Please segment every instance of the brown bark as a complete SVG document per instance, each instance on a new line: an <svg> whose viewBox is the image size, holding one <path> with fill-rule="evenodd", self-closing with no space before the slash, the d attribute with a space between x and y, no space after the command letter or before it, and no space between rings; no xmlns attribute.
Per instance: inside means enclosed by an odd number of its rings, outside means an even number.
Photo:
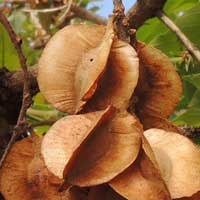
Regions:
<svg viewBox="0 0 200 200"><path fill-rule="evenodd" d="M24 81L23 76L23 72L21 71L14 72L10 72L4 68L0 70L0 112L3 118L4 117L11 124L15 124L21 108L23 93L23 83ZM33 96L39 91L36 78L37 74L37 68L29 70L30 84L30 90L31 96Z"/></svg>
<svg viewBox="0 0 200 200"><path fill-rule="evenodd" d="M143 25L146 20L155 16L158 10L162 10L163 7L166 2L166 0L138 0L136 4L132 6L132 8L128 11L127 16L129 20L130 27L136 29L137 29L142 25Z"/></svg>

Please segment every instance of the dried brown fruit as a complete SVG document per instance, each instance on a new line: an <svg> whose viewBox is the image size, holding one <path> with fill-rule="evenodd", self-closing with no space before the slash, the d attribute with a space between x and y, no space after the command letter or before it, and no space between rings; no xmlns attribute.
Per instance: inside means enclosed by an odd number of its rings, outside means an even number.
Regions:
<svg viewBox="0 0 200 200"><path fill-rule="evenodd" d="M44 160L43 161L40 151L41 153L41 146L42 138L41 138L34 141L34 149L35 151L34 158L31 162L28 167L27 178L28 184L30 187L30 191L32 195L32 199L53 200L86 200L87 196L78 188L71 188L71 190L68 190L64 192L58 192L58 190L64 180L60 179L49 172L45 165Z"/></svg>
<svg viewBox="0 0 200 200"><path fill-rule="evenodd" d="M56 176L62 179L63 177L63 171L71 166L71 162L76 158L79 153L81 146L88 138L94 131L96 127L100 125L105 118L107 118L112 111L111 107L110 107L102 111L92 112L87 114L67 116L57 121L50 129L44 137L42 144L42 154L44 158L46 165L50 172L51 172Z"/></svg>
<svg viewBox="0 0 200 200"><path fill-rule="evenodd" d="M177 200L199 200L200 198L200 192L197 193L191 197L187 197L176 199Z"/></svg>
<svg viewBox="0 0 200 200"><path fill-rule="evenodd" d="M98 186L91 188L88 196L88 200L125 200L125 198L124 198L117 193L111 188L107 185L101 185L99 186Z"/></svg>
<svg viewBox="0 0 200 200"><path fill-rule="evenodd" d="M27 183L27 168L34 156L34 150L32 147L33 143L33 139L31 138L27 138L14 144L4 163L2 168L0 172L0 189L2 193L6 200L32 200L32 197L30 192L29 191L29 186Z"/></svg>
<svg viewBox="0 0 200 200"><path fill-rule="evenodd" d="M162 118L166 119L173 113L182 93L182 84L179 76L169 58L159 50L150 46L139 43L138 46L138 54L140 61L140 73L139 82L136 90L136 94L139 98L139 102L137 103L136 108L137 113L143 124L145 129L151 128L159 124L157 122L155 117Z"/></svg>
<svg viewBox="0 0 200 200"><path fill-rule="evenodd" d="M37 148L40 146L41 138L34 136L35 137L26 138L14 144L4 163L3 167L0 172L1 173L0 182L0 189L6 200L34 200L38 199L47 200L86 200L87 198L85 194L78 188L71 187L71 189L61 193L58 190L63 180L59 179L49 172L46 168L42 159L40 155L40 148Z"/></svg>
<svg viewBox="0 0 200 200"><path fill-rule="evenodd" d="M145 131L145 135L154 151L157 160L160 168L161 169L161 173L169 189L171 195L173 199L178 198L185 197L189 197L196 193L196 192L200 191L200 149L193 143L187 138L179 134L158 129L152 129Z"/></svg>
<svg viewBox="0 0 200 200"><path fill-rule="evenodd" d="M142 120L145 125L145 130L147 130L153 127L160 129L162 129L166 131L170 131L180 133L182 133L180 128L179 128L175 125L169 121L165 118L160 117L152 114L145 113L143 116Z"/></svg>
<svg viewBox="0 0 200 200"><path fill-rule="evenodd" d="M88 200L88 195L84 190L79 188L79 187L74 186L70 188L67 195L68 199L69 200Z"/></svg>
<svg viewBox="0 0 200 200"><path fill-rule="evenodd" d="M106 71L99 85L99 87L96 91L94 95L91 99L86 105L86 110L96 110L103 109L109 105L112 105L119 110L123 110L127 109L129 105L129 101L132 95L137 84L139 73L139 61L136 53L134 49L129 44L119 40L115 40L113 43L108 62L107 66Z"/></svg>
<svg viewBox="0 0 200 200"><path fill-rule="evenodd" d="M150 146L144 137L143 138L143 149L140 153L136 161L127 169L109 183L112 188L117 192L123 196L128 199L153 200L170 200L171 198L168 190L162 178L156 161L152 150Z"/></svg>
<svg viewBox="0 0 200 200"><path fill-rule="evenodd" d="M136 118L125 112L116 115L113 120L103 124L95 131L90 139L83 145L79 155L72 165L70 170L67 171L64 175L66 182L73 185L84 186L91 186L108 182L127 168L134 162L138 155L141 145L141 136L142 130Z"/></svg>
<svg viewBox="0 0 200 200"><path fill-rule="evenodd" d="M80 110L81 108L93 94L96 90L98 81L102 75L106 67L107 62L114 35L112 24L112 18L108 24L107 29L103 26L73 25L68 26L56 33L49 42L44 50L39 62L38 80L40 89L47 101L54 105L58 110L70 113L74 113Z"/></svg>

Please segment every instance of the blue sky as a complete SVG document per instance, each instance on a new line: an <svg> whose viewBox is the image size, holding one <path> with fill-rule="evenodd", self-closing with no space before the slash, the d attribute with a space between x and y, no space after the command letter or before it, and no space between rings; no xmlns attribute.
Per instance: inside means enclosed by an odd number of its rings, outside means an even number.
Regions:
<svg viewBox="0 0 200 200"><path fill-rule="evenodd" d="M102 16L107 17L108 17L108 15L112 13L113 7L113 0L100 0L102 1L94 2L90 3L90 7L92 7L96 5L97 5L101 8L100 9L97 13ZM125 4L126 11L134 4L135 0L123 0L124 6Z"/></svg>

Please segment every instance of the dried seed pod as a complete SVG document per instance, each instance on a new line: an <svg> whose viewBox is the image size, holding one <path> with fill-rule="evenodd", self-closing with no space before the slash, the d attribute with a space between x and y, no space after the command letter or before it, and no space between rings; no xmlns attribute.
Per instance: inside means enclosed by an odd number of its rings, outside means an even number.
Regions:
<svg viewBox="0 0 200 200"><path fill-rule="evenodd" d="M200 192L197 193L191 197L185 197L177 199L175 200L199 200L200 198Z"/></svg>
<svg viewBox="0 0 200 200"><path fill-rule="evenodd" d="M44 167L44 163L39 154L40 148L35 149L35 143L37 147L40 145L41 138L35 136L35 137L26 138L14 144L4 163L2 168L0 172L1 176L0 179L0 189L6 200L31 200L35 199L52 200L86 200L86 196L80 191L73 189L66 191L62 193L58 192L59 187L63 180L57 178L48 172L46 168Z"/></svg>
<svg viewBox="0 0 200 200"><path fill-rule="evenodd" d="M117 193L111 188L107 185L101 185L99 186L93 187L91 188L88 196L88 200L125 200L125 198L124 198Z"/></svg>
<svg viewBox="0 0 200 200"><path fill-rule="evenodd" d="M61 200L59 199L66 200L86 200L87 196L83 193L82 193L80 189L76 188L62 192L57 192L63 181L64 180L60 179L49 172L45 165L44 160L43 161L40 151L41 153L41 145L42 137L40 140L36 140L34 143L34 147L35 151L34 158L31 162L28 167L27 178L28 183L30 187L30 191L32 195L32 199L56 200Z"/></svg>
<svg viewBox="0 0 200 200"><path fill-rule="evenodd" d="M109 121L101 126L95 131L90 139L85 143L80 152L78 157L71 166L71 170L65 171L64 176L67 182L73 185L84 186L90 186L108 182L132 164L137 157L138 153L140 149L141 139L141 135L142 131L139 125L137 120L132 116L126 112L116 115L112 121ZM84 161L87 160L87 162Z"/></svg>
<svg viewBox="0 0 200 200"><path fill-rule="evenodd" d="M81 146L88 138L94 131L95 128L100 125L105 118L107 119L112 111L111 107L110 107L102 111L92 112L87 114L67 116L57 121L50 129L44 137L42 144L42 154L44 158L46 165L50 172L51 172L56 176L62 179L63 177L63 173L64 169L70 167L72 161L76 158L79 153Z"/></svg>
<svg viewBox="0 0 200 200"><path fill-rule="evenodd" d="M82 189L78 187L74 186L70 188L68 194L68 200L88 200L88 194Z"/></svg>
<svg viewBox="0 0 200 200"><path fill-rule="evenodd" d="M27 183L27 168L34 156L34 150L32 147L33 143L33 139L31 138L26 138L14 144L4 163L2 168L0 171L0 189L2 193L6 200L32 200L32 196L29 189L30 189L28 184Z"/></svg>
<svg viewBox="0 0 200 200"><path fill-rule="evenodd" d="M107 66L106 71L99 85L99 86L94 95L88 102L86 105L86 110L96 110L103 109L109 105L113 105L117 109L123 110L127 109L129 105L129 101L132 95L137 84L139 73L139 60L135 51L129 44L119 40L114 40L110 54Z"/></svg>
<svg viewBox="0 0 200 200"><path fill-rule="evenodd" d="M65 182L74 185L83 186L83 187L96 185L108 182L127 168L134 162L137 157L141 144L141 135L142 131L140 126L137 120L132 116L126 112L115 115L113 119L99 126L93 134L89 139L82 147L78 156L71 166L70 170L68 169L64 172Z"/></svg>
<svg viewBox="0 0 200 200"><path fill-rule="evenodd" d="M54 35L47 45L40 59L39 64L38 81L40 89L47 101L54 105L57 109L64 112L73 113L79 111L89 98L92 96L96 89L98 81L104 72L112 43L114 35L112 22L111 18L106 30L104 26L74 25L70 25L59 31Z"/></svg>
<svg viewBox="0 0 200 200"><path fill-rule="evenodd" d="M182 84L180 78L175 69L175 68L167 56L157 49L140 43L138 45L138 55L140 59L140 73L139 82L136 90L136 94L139 98L139 102L137 103L136 108L137 113L143 124L145 129L156 126L158 124L160 124L153 120L157 120L154 116L160 117L165 119L169 117L173 113L182 93Z"/></svg>
<svg viewBox="0 0 200 200"><path fill-rule="evenodd" d="M169 189L171 195L173 199L178 198L185 197L189 197L196 193L196 192L200 191L200 149L193 143L187 138L179 134L158 129L150 129L145 131L145 135L149 142L152 147L161 170L161 173Z"/></svg>
<svg viewBox="0 0 200 200"><path fill-rule="evenodd" d="M160 129L162 129L166 131L170 131L180 133L182 133L181 129L180 129L175 125L173 124L165 118L160 117L152 114L151 113L149 114L150 113L146 113L143 115L142 122L143 122L145 126L144 128L148 130L149 129L153 127Z"/></svg>
<svg viewBox="0 0 200 200"><path fill-rule="evenodd" d="M162 178L155 158L152 150L150 146L144 137L143 138L143 149L140 153L136 161L127 169L118 176L117 177L110 181L109 185L117 192L123 196L128 199L153 200L171 200L171 198L168 190L163 179Z"/></svg>

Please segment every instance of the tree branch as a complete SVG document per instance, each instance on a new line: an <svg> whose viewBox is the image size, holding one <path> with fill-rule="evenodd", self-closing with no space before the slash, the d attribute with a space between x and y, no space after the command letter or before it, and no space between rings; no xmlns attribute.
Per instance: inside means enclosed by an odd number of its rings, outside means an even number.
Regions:
<svg viewBox="0 0 200 200"><path fill-rule="evenodd" d="M75 13L75 16L81 18L81 19L85 19L93 22L97 24L104 25L107 23L107 20L98 15L97 15L94 13L82 7L78 6L77 5L73 3L71 6L71 11Z"/></svg>
<svg viewBox="0 0 200 200"><path fill-rule="evenodd" d="M198 48L192 43L180 29L166 14L162 11L158 11L157 14L158 18L172 31L173 31L180 40L185 46L192 55L200 62L200 52Z"/></svg>
<svg viewBox="0 0 200 200"><path fill-rule="evenodd" d="M24 125L26 122L26 117L25 119L26 113L26 112L31 103L31 97L29 87L30 86L28 69L26 63L26 59L24 55L23 54L21 46L22 43L21 38L18 37L12 28L10 24L4 15L0 12L0 21L7 31L11 39L12 43L13 43L18 54L18 55L23 73L24 84L23 87L23 95L22 104L18 118L17 123L14 129L11 139L8 144L2 157L0 161L0 169L12 145L15 141L20 132L20 130Z"/></svg>
<svg viewBox="0 0 200 200"><path fill-rule="evenodd" d="M70 7L70 11L74 13L74 17L78 17L79 18L88 20L93 22L97 24L104 25L107 23L107 20L96 14L82 7L81 7L74 3L72 3ZM67 5L63 5L63 6L53 8L43 9L23 9L24 12L32 12L43 13L56 12L67 8Z"/></svg>
<svg viewBox="0 0 200 200"><path fill-rule="evenodd" d="M129 43L130 42L129 39L130 38L128 32L128 24L127 19L124 13L125 9L123 4L122 1L123 0L113 0L114 8L113 13L115 17L115 30L117 34L118 38Z"/></svg>
<svg viewBox="0 0 200 200"><path fill-rule="evenodd" d="M166 0L137 0L137 3L131 7L127 14L127 19L128 17L130 27L134 29L138 29L139 27L143 25L146 20L151 18L154 17L155 17L156 13L158 10L162 10L163 7L166 2Z"/></svg>

